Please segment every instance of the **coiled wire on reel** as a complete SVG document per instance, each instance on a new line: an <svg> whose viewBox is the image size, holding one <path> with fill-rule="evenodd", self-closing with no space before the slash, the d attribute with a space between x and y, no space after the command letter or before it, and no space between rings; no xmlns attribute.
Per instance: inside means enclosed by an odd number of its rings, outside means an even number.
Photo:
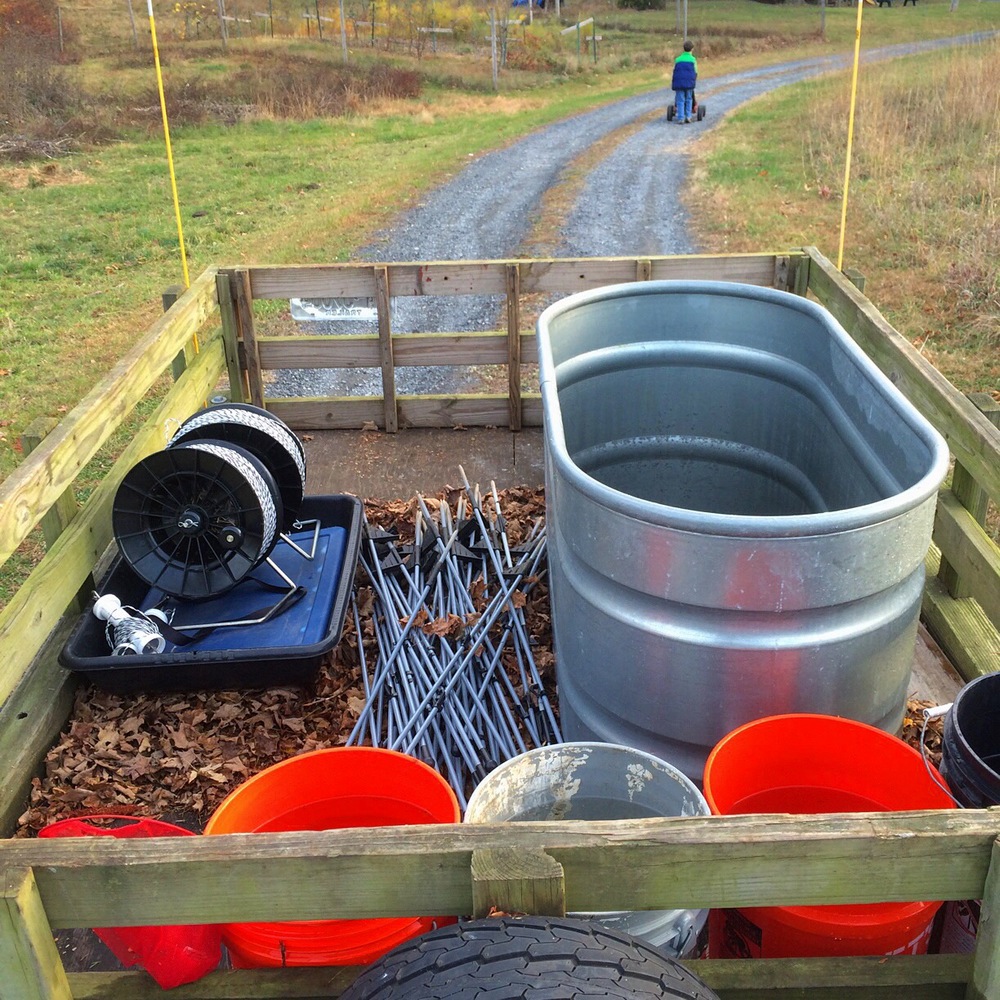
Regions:
<svg viewBox="0 0 1000 1000"><path fill-rule="evenodd" d="M123 606L119 598L111 593L97 598L92 611L97 618L106 622L105 634L113 656L158 654L165 649L165 639L159 630L159 623L148 614L130 606Z"/></svg>
<svg viewBox="0 0 1000 1000"><path fill-rule="evenodd" d="M123 558L141 579L168 595L186 599L199 599L222 594L236 586L269 556L287 520L285 497L295 510L302 502L306 467L300 443L281 421L259 408L226 404L205 409L184 423L164 450L144 458L126 474L115 496L112 515L113 531Z"/></svg>
<svg viewBox="0 0 1000 1000"><path fill-rule="evenodd" d="M223 403L203 409L184 421L169 442L168 449L180 444L207 439L226 442L244 448L260 460L271 472L281 498L285 518L284 529L299 515L305 488L306 468L304 451L301 442L280 419L264 409L248 404Z"/></svg>

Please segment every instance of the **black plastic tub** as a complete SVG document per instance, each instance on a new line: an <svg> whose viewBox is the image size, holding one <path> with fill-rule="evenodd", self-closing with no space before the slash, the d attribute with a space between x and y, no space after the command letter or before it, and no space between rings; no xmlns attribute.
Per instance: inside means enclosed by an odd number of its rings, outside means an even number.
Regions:
<svg viewBox="0 0 1000 1000"><path fill-rule="evenodd" d="M1000 805L1000 728L996 725L1000 712L1000 670L976 678L960 690L945 717L943 726L941 771L957 801L964 807L978 809Z"/></svg>
<svg viewBox="0 0 1000 1000"><path fill-rule="evenodd" d="M304 497L299 518L321 522L315 558L308 561L287 544L279 543L270 556L305 593L294 605L264 624L218 628L185 646L169 643L160 653L112 656L105 632L105 622L98 619L89 607L81 617L60 654L60 663L102 689L119 692L260 688L308 683L315 675L325 655L338 644L352 591L362 532L363 508L360 499L345 495ZM174 612L173 624L183 625L261 617L255 613L274 605L282 595L272 588L281 581L266 564L232 590L216 598L189 602L173 598L165 599ZM118 557L98 588L98 594L115 594L124 605L146 610L163 603L165 596L138 577L128 564ZM312 540L311 530L291 535L305 549Z"/></svg>

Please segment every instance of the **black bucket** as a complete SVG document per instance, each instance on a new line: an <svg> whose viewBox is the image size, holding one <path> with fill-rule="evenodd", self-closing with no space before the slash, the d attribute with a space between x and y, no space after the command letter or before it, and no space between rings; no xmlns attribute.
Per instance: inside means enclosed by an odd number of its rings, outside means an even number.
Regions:
<svg viewBox="0 0 1000 1000"><path fill-rule="evenodd" d="M1000 671L984 675L964 686L959 692L945 717L943 730L941 772L956 800L966 808L983 808L1000 804L1000 724Z"/></svg>

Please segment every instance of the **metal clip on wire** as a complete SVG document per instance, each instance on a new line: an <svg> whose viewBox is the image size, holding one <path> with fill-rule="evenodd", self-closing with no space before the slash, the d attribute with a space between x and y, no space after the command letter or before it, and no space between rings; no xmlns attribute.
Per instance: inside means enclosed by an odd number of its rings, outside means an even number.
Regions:
<svg viewBox="0 0 1000 1000"><path fill-rule="evenodd" d="M163 652L166 642L155 621L142 611L128 606L123 606L119 598L112 594L106 594L97 598L93 608L94 616L106 622L105 634L113 655L148 655Z"/></svg>

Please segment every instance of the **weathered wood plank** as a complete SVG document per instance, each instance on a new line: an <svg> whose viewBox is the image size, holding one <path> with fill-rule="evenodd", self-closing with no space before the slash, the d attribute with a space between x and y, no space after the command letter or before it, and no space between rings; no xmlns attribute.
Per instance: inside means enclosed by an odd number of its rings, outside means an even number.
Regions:
<svg viewBox="0 0 1000 1000"><path fill-rule="evenodd" d="M177 380L186 368L190 357L193 352L193 344L190 340L175 357L171 367L173 378ZM165 289L161 296L161 300L164 312L168 311L184 292L184 286L180 284L174 284Z"/></svg>
<svg viewBox="0 0 1000 1000"><path fill-rule="evenodd" d="M375 265L335 264L291 267L255 267L250 270L254 298L376 298ZM412 263L402 262L389 265L389 279L394 296L435 295L502 295L504 288L504 260Z"/></svg>
<svg viewBox="0 0 1000 1000"><path fill-rule="evenodd" d="M4 1000L72 1000L71 990L51 932L31 869L7 869L3 869L3 881L0 897L0 986Z"/></svg>
<svg viewBox="0 0 1000 1000"><path fill-rule="evenodd" d="M960 462L956 462L952 476L952 491L957 498L978 524L985 526L990 497ZM951 596L956 598L973 596L971 590L958 571L943 557L938 575ZM969 396L970 401L987 417L994 426L1000 427L1000 404L986 393L974 393Z"/></svg>
<svg viewBox="0 0 1000 1000"><path fill-rule="evenodd" d="M463 914L472 912L470 865L473 851L501 848L546 852L564 867L567 908L572 911L787 904L797 905L906 900L915 890L912 873L919 870L922 899L960 899L981 897L994 841L1000 829L1000 809L801 816L747 816L590 822L442 825L132 841L92 838L0 842L0 863L9 868L33 866L50 922L55 927L389 916L418 913Z"/></svg>
<svg viewBox="0 0 1000 1000"><path fill-rule="evenodd" d="M401 396L397 398L400 427L506 426L508 414L508 397L495 394L486 394L481 396ZM295 430L356 429L370 423L382 427L383 415L382 400L377 397L290 398L281 397L267 399L267 408ZM542 426L541 398L538 393L523 393L522 398L522 426Z"/></svg>
<svg viewBox="0 0 1000 1000"><path fill-rule="evenodd" d="M538 292L575 292L617 283L635 281L637 262L647 258L591 258L521 261L521 290L523 294ZM766 286L772 285L775 258L773 254L751 255L695 255L683 257L650 257L650 280L683 279L737 281Z"/></svg>
<svg viewBox="0 0 1000 1000"><path fill-rule="evenodd" d="M40 523L47 551L51 548L79 512L74 489L70 486L42 518ZM58 420L50 417L40 417L31 423L20 438L24 455L29 455L39 447L44 438L58 426ZM68 607L79 611L85 604L88 596L94 585L93 577L90 573L83 581L79 592Z"/></svg>
<svg viewBox="0 0 1000 1000"><path fill-rule="evenodd" d="M683 963L725 1000L793 1000L798 997L808 1000L953 1000L961 999L971 972L971 955L923 956L790 960L700 960ZM338 997L362 971L362 967L326 967L221 971L210 974L192 985L175 988L170 993L171 1000L245 1000L267 997L276 1000L311 1000ZM72 973L68 976L75 1000L162 1000L162 991L146 973L136 972Z"/></svg>
<svg viewBox="0 0 1000 1000"><path fill-rule="evenodd" d="M316 430L357 429L370 424L381 427L384 414L381 397L276 397L267 399L267 409L294 430Z"/></svg>
<svg viewBox="0 0 1000 1000"><path fill-rule="evenodd" d="M164 446L168 435L165 429L167 420L186 418L201 405L220 375L224 362L220 338L217 333L202 349L180 381L173 386L150 420L140 430L84 507L0 614L0 703L6 700L83 582L91 572L112 540L111 511L114 495L123 476L141 458Z"/></svg>
<svg viewBox="0 0 1000 1000"><path fill-rule="evenodd" d="M46 547L51 547L79 511L72 486L63 492L40 522ZM58 425L58 421L53 417L40 417L33 420L20 436L20 440L23 454L27 456L34 452L42 442Z"/></svg>
<svg viewBox="0 0 1000 1000"><path fill-rule="evenodd" d="M945 438L953 454L991 496L1000 497L1000 431L899 333L892 327L869 301L838 273L832 263L812 247L808 249L812 260L810 271L810 289L887 376Z"/></svg>
<svg viewBox="0 0 1000 1000"><path fill-rule="evenodd" d="M804 1000L835 1000L839 997L851 997L860 1000L919 997L925 1000L942 1000L962 997L972 966L972 957L967 955L881 956L845 958L746 960L705 960L683 963L726 1000L793 1000L798 997Z"/></svg>
<svg viewBox="0 0 1000 1000"><path fill-rule="evenodd" d="M991 864L985 884L972 973L966 994L966 1000L998 1000L1000 996L1000 843L994 842Z"/></svg>
<svg viewBox="0 0 1000 1000"><path fill-rule="evenodd" d="M507 337L508 356L506 360L508 371L508 388L509 404L508 425L512 431L519 431L522 425L521 408L521 351L522 343L520 333L520 282L518 265L511 264L507 266L506 283Z"/></svg>
<svg viewBox="0 0 1000 1000"><path fill-rule="evenodd" d="M332 336L270 337L261 339L258 344L261 365L264 370L295 368L378 368L380 361L380 342L377 334L339 335ZM402 363L397 359L397 365Z"/></svg>
<svg viewBox="0 0 1000 1000"><path fill-rule="evenodd" d="M222 335L228 375L230 400L235 403L245 403L249 398L249 391L244 368L241 364L238 326L229 273L218 273L216 280L222 327Z"/></svg>
<svg viewBox="0 0 1000 1000"><path fill-rule="evenodd" d="M57 657L75 621L68 616L61 620L16 688L0 710L0 771L5 777L0 786L0 836L8 836L13 830L17 820L26 807L32 779L39 771L41 763L67 720L72 707L76 684L76 676L58 664Z"/></svg>
<svg viewBox="0 0 1000 1000"><path fill-rule="evenodd" d="M645 257L536 259L410 263L389 264L389 277L394 296L431 295L504 295L506 264L517 264L521 272L521 293L543 291L570 292L603 285L636 280L637 268L649 261L649 275L651 279L690 278L736 281L769 286L774 278L776 254L736 254ZM332 265L254 267L249 269L253 298L375 298L374 265L336 264Z"/></svg>
<svg viewBox="0 0 1000 1000"><path fill-rule="evenodd" d="M376 303L378 320L379 362L383 394L383 427L386 432L393 433L397 432L399 427L396 398L395 375L393 356L393 342L390 309L390 290L388 270L385 266L377 266L375 270L376 286Z"/></svg>
<svg viewBox="0 0 1000 1000"><path fill-rule="evenodd" d="M258 340L258 349L263 370L291 368L378 368L380 363L379 340L376 334L294 337L270 337ZM508 335L504 331L417 334L396 334L393 338L393 360L396 368L416 366L507 364L508 356ZM522 333L520 337L520 353L527 362L534 362L537 357L537 339L534 333Z"/></svg>
<svg viewBox="0 0 1000 1000"><path fill-rule="evenodd" d="M963 597L974 597L995 627L1000 628L1000 549L987 534L974 517L951 491L942 491L939 496L935 517L933 536L935 542L963 582Z"/></svg>
<svg viewBox="0 0 1000 1000"><path fill-rule="evenodd" d="M237 325L238 340L242 342L249 398L250 403L263 408L265 392L253 311L253 299L248 269L238 268L230 273L230 290L232 295Z"/></svg>
<svg viewBox="0 0 1000 1000"><path fill-rule="evenodd" d="M375 292L374 270L372 264L347 264L290 266L254 266L249 269L252 294L255 299L290 298L374 298Z"/></svg>
<svg viewBox="0 0 1000 1000"><path fill-rule="evenodd" d="M789 282L791 265L788 255L775 256L772 283L774 288L785 291L789 290Z"/></svg>
<svg viewBox="0 0 1000 1000"><path fill-rule="evenodd" d="M146 972L70 973L68 977L74 1000L265 1000L336 1000L362 971L363 967L290 968L221 971L213 972L194 983L173 988L166 994Z"/></svg>
<svg viewBox="0 0 1000 1000"><path fill-rule="evenodd" d="M1000 660L1000 633L989 620L977 602L970 599L956 599L951 597L937 576L940 554L936 546L932 545L926 558L927 578L922 600L922 615L929 630L944 650L955 667L965 680L972 680L981 675L996 670Z"/></svg>
<svg viewBox="0 0 1000 1000"><path fill-rule="evenodd" d="M472 916L478 918L489 917L497 911L510 914L525 913L546 916L566 916L564 871L561 865L543 851L521 851L503 848L474 851L472 858L471 872L472 882Z"/></svg>
<svg viewBox="0 0 1000 1000"><path fill-rule="evenodd" d="M788 257L788 264L789 274L786 289L801 296L808 295L811 258L807 253L797 253Z"/></svg>
<svg viewBox="0 0 1000 1000"><path fill-rule="evenodd" d="M509 397L490 394L481 395L401 397L399 403L401 425L411 427L495 426L506 427L509 415ZM521 423L523 427L541 425L541 403L538 394L523 393L521 399Z"/></svg>
<svg viewBox="0 0 1000 1000"><path fill-rule="evenodd" d="M144 336L83 399L45 440L0 486L0 560L1 566L30 532L43 514L54 504L156 380L167 368L188 339L199 331L215 310L214 270L210 269L195 281L171 311L158 319Z"/></svg>

